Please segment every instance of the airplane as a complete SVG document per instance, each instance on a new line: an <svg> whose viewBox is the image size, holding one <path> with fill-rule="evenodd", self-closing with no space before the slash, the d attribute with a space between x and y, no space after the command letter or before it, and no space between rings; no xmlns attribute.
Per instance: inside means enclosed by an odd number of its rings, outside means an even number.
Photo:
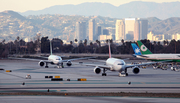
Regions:
<svg viewBox="0 0 180 103"><path fill-rule="evenodd" d="M102 76L106 76L108 74L104 73L108 70L113 71L117 71L119 72L119 76L128 76L127 69L129 68L133 68L133 70L132 70L134 74L138 74L140 71L139 66L143 66L148 65L155 64L156 62L147 63L141 64L127 65L124 60L116 58L112 58L111 55L110 42L109 45L109 57L105 62L107 63L104 65L98 65L92 64L88 64L80 63L83 65L90 66L94 66L95 68L94 67L94 71L96 74L100 74L101 72L101 67L103 70Z"/></svg>
<svg viewBox="0 0 180 103"><path fill-rule="evenodd" d="M139 46L139 47L134 43L131 43L131 45L135 53L134 56L138 58L149 60L154 61L158 61L169 62L167 63L171 62L175 62L173 63L180 62L180 54L153 54L141 41L137 41L137 42ZM173 70L177 71L175 67L172 65L171 70ZM153 67L155 70L158 66L156 65L154 65ZM162 66L163 69L163 66L167 66L165 65ZM138 48L140 47L140 49Z"/></svg>
<svg viewBox="0 0 180 103"><path fill-rule="evenodd" d="M39 61L38 64L38 65L42 67L45 66L45 68L48 68L49 67L48 64L57 65L57 68L61 68L60 67L64 68L63 62L64 63L65 61L67 66L71 66L72 64L71 60L72 61L76 60L80 60L94 58L96 57L92 57L80 58L70 59L66 60L62 60L62 57L57 55L53 55L52 53L52 49L51 40L50 42L50 53L49 57L42 57L40 58L45 58L49 60L40 60L40 61L36 59L32 59L22 58L14 58L17 59L23 59L24 60L25 59L26 60Z"/></svg>

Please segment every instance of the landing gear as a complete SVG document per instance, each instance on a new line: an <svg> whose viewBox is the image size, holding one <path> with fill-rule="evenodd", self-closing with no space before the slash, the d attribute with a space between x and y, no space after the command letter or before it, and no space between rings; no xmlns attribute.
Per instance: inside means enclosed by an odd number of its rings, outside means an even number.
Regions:
<svg viewBox="0 0 180 103"><path fill-rule="evenodd" d="M106 73L102 73L102 76L106 76Z"/></svg>
<svg viewBox="0 0 180 103"><path fill-rule="evenodd" d="M61 63L61 67L64 68L63 63Z"/></svg>
<svg viewBox="0 0 180 103"><path fill-rule="evenodd" d="M48 68L47 62L45 68Z"/></svg>
<svg viewBox="0 0 180 103"><path fill-rule="evenodd" d="M128 76L127 69L127 67L124 71L124 73L119 72L119 76L121 77L124 76L122 77L127 76Z"/></svg>
<svg viewBox="0 0 180 103"><path fill-rule="evenodd" d="M106 76L108 74L105 73L106 71L104 68L103 71L102 76Z"/></svg>

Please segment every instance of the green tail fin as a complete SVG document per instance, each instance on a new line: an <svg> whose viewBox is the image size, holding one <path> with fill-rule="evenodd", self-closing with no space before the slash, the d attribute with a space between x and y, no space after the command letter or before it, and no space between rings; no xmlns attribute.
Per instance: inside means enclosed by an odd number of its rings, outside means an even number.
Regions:
<svg viewBox="0 0 180 103"><path fill-rule="evenodd" d="M152 54L152 53L141 41L137 41L139 47L141 51L142 55L148 54Z"/></svg>

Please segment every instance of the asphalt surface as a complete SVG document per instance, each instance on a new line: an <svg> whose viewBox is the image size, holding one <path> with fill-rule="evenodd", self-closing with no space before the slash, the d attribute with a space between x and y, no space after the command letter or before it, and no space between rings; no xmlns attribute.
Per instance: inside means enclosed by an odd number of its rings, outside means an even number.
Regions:
<svg viewBox="0 0 180 103"><path fill-rule="evenodd" d="M111 103L109 102L114 103L179 103L179 101L180 99L166 98L145 98L123 97L73 97L57 96L7 96L1 96L0 98L0 102L3 103L73 103L71 102L76 103Z"/></svg>
<svg viewBox="0 0 180 103"><path fill-rule="evenodd" d="M45 92L49 89L50 92L55 92L66 93L77 92L91 93L95 92L102 93L142 93L180 93L180 80L179 82L180 77L179 72L171 71L170 67L166 70L159 69L155 70L151 67L147 67L146 69L141 69L139 74L132 74L132 68L128 69L129 76L125 77L119 77L117 72L106 71L107 76L101 76L101 74L95 74L93 71L94 67L78 65L73 65L70 67L65 66L65 68L57 68L53 65L49 65L49 68L40 67L37 62L33 61L17 60L0 60L0 68L5 69L0 71L0 93L22 92ZM124 100L128 103L132 102L132 101L141 103L142 98L133 98L128 99L126 98L108 97L108 99L103 99L106 97L89 97L78 100L76 99L79 97L59 97L65 102L73 101L79 103L84 99L89 100L86 102L100 102L98 103L104 102L104 100L108 101L113 99L115 103L120 100L124 101ZM8 96L0 96L0 101L10 103L12 103L11 100L19 103L19 96L13 96L13 98ZM60 76L60 78L63 78L63 81L51 81L51 78L45 78L45 76ZM47 97L24 96L23 98L30 100L30 103L36 101L36 98L45 98ZM144 99L153 103L160 102L164 102L162 98L158 99L146 98L148 99L143 98ZM83 60L84 63L103 64L105 63L95 62L96 61ZM58 102L60 98L54 97L50 97L55 100L54 103ZM78 78L84 78L88 81L77 81ZM27 79L25 78L27 74L31 75L31 79ZM168 100L175 103L178 99ZM6 70L10 70L13 72L6 72ZM127 63L132 63L128 59ZM37 102L43 102L38 100L37 100ZM9 99L3 99L7 97ZM97 101L96 98L100 98ZM66 81L69 79L71 81ZM72 100L75 99L78 101Z"/></svg>

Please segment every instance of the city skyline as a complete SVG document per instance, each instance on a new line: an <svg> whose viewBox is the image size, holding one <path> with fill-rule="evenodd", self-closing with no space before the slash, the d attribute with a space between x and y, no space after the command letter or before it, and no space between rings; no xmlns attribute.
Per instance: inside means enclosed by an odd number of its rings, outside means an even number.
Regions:
<svg viewBox="0 0 180 103"><path fill-rule="evenodd" d="M41 10L52 6L59 5L76 5L87 2L94 2L109 3L115 6L120 6L120 5L128 3L133 1L137 1L152 2L160 3L167 2L175 2L179 1L180 3L180 0L157 0L159 1L153 0L125 0L121 1L113 0L76 0L78 1L70 0L63 1L59 0L31 0L32 1L26 0L3 0L2 2L1 0L0 7L0 12L6 11L7 10L11 10L19 12L24 12L30 10Z"/></svg>

